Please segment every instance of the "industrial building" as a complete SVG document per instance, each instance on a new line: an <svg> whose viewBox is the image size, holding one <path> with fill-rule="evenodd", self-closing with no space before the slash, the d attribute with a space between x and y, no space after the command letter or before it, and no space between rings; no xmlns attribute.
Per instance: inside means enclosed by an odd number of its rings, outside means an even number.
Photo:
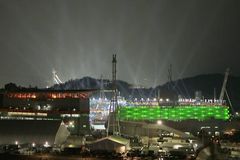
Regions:
<svg viewBox="0 0 240 160"><path fill-rule="evenodd" d="M34 121L22 120L23 121L15 120L1 120L0 122L1 130L0 135L1 139L0 140L0 144L4 144L31 143L43 144L46 142L53 144L54 142L55 136L57 132L58 128L60 124L60 121L40 121L32 120Z"/></svg>
<svg viewBox="0 0 240 160"><path fill-rule="evenodd" d="M89 108L89 96L93 90L59 90L37 89L19 89L15 90L5 90L1 91L0 96L0 119L3 120L45 120L50 122L55 120L59 121L63 121L72 135L83 135L89 133L90 129L89 118L90 109Z"/></svg>

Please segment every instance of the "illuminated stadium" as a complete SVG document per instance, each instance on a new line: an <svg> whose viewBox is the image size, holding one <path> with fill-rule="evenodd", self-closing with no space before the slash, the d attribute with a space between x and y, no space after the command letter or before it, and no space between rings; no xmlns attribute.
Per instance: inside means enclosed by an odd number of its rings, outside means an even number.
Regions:
<svg viewBox="0 0 240 160"><path fill-rule="evenodd" d="M189 105L187 106L138 106L134 106L120 107L118 114L120 119L123 120L169 120L173 121L192 120L197 120L202 121L211 119L224 120L228 120L230 117L229 108L226 106L210 106L200 105L193 106Z"/></svg>

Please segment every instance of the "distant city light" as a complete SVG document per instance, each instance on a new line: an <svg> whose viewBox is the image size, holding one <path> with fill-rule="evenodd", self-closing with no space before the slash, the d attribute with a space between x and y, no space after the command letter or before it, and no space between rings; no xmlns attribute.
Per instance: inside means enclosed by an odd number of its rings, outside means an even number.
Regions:
<svg viewBox="0 0 240 160"><path fill-rule="evenodd" d="M69 125L73 125L73 121L71 121L70 120Z"/></svg>
<svg viewBox="0 0 240 160"><path fill-rule="evenodd" d="M70 121L68 125L68 127L74 128L75 127L74 122L75 121Z"/></svg>

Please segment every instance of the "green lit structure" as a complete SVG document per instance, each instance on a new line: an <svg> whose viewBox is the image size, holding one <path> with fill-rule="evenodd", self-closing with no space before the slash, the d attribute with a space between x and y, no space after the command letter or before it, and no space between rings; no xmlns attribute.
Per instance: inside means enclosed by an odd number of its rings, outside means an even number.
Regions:
<svg viewBox="0 0 240 160"><path fill-rule="evenodd" d="M173 121L192 120L197 120L202 121L210 119L224 120L228 120L230 118L229 109L227 106L208 106L202 105L192 106L188 105L190 106L134 106L120 107L118 113L120 120L169 120Z"/></svg>

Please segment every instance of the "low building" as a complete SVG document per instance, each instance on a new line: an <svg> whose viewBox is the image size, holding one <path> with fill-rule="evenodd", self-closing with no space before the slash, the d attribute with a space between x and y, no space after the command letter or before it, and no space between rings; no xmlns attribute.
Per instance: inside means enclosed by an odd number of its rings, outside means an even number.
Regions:
<svg viewBox="0 0 240 160"><path fill-rule="evenodd" d="M123 153L130 149L130 140L117 136L110 136L103 138L95 141L95 142L92 143L87 145L87 146L90 150L91 151L105 151L112 152Z"/></svg>

